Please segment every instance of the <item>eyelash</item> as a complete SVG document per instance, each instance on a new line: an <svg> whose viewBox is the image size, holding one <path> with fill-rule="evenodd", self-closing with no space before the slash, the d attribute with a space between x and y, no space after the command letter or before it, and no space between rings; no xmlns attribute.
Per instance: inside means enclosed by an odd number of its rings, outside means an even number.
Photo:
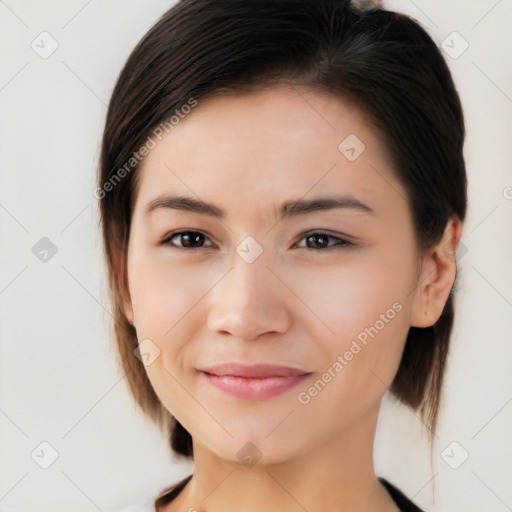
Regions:
<svg viewBox="0 0 512 512"><path fill-rule="evenodd" d="M356 245L339 237L334 236L322 231L311 231L302 235L299 241L314 235L321 235L326 238L339 241L337 244L321 248L317 248L299 247L302 248L309 249L315 251L327 251L325 250L352 248L356 247ZM189 250L193 251L205 248L203 247L189 248L175 245L171 243L172 239L180 235L189 234L200 234L208 238L205 234L199 231L189 230L184 231L178 231L168 234L161 243L161 245L167 245L173 248L181 250Z"/></svg>

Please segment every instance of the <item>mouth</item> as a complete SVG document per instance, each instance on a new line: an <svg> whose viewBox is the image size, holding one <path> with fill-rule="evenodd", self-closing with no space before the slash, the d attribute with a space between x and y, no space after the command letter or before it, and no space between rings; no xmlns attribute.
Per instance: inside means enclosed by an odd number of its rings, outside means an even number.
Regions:
<svg viewBox="0 0 512 512"><path fill-rule="evenodd" d="M295 368L276 365L244 365L233 363L218 365L198 371L208 384L225 393L237 398L253 400L261 400L279 395L291 389L307 378L311 373Z"/></svg>

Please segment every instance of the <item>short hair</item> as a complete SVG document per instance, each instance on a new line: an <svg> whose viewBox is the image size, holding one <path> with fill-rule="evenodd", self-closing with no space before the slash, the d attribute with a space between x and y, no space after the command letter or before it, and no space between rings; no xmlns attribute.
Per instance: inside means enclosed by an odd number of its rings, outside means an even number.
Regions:
<svg viewBox="0 0 512 512"><path fill-rule="evenodd" d="M192 437L163 405L151 385L142 362L133 355L138 346L136 331L123 312L123 300L127 290L126 255L141 160L133 156L156 130L192 99L196 101L225 92L247 91L279 84L302 85L349 100L373 121L382 134L392 158L394 171L405 188L413 219L417 246L422 251L440 241L450 215L464 221L467 204L467 183L463 149L465 130L461 103L448 66L433 40L417 22L406 15L386 10L380 6L361 10L347 0L181 0L163 15L133 49L119 76L110 100L103 134L96 193L99 201L103 241L118 353L133 397L144 413L165 430L172 452L193 458ZM454 318L453 286L441 315L433 326L425 328L410 327L397 373L389 388L392 395L421 414L429 430L429 440L433 440L437 423L443 377Z"/></svg>

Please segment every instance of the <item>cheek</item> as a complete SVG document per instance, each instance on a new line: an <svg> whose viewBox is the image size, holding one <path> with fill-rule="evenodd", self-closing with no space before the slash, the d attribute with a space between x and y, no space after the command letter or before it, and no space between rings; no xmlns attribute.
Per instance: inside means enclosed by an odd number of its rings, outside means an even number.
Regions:
<svg viewBox="0 0 512 512"><path fill-rule="evenodd" d="M216 276L209 272L188 269L168 262L140 258L134 261L130 269L130 287L137 325L142 328L152 332L154 336L162 339L166 336L170 336L173 329L196 307L207 292L216 282Z"/></svg>
<svg viewBox="0 0 512 512"><path fill-rule="evenodd" d="M317 368L319 381L313 384L313 389L302 389L305 393L305 399L312 397L306 409L311 413L309 417L319 417L327 410L334 410L340 415L333 422L344 421L349 422L377 405L396 375L407 331L406 310L400 301L395 300L398 294L393 292L393 280L386 276L378 280L369 272L359 274L349 273L341 280L324 286L321 290L309 295L311 309L315 311L329 329L325 327L315 318L305 322L309 331L309 338L315 341L316 347L322 354L322 366Z"/></svg>
<svg viewBox="0 0 512 512"><path fill-rule="evenodd" d="M308 315L311 319L317 318L317 326L333 337L347 339L355 336L366 327L372 325L379 319L379 315L386 312L397 301L402 303L407 286L404 277L404 269L394 269L390 263L386 264L382 255L361 254L361 258L355 255L350 259L340 259L339 265L314 265L301 272L289 273L285 278L286 282L293 283L293 291L309 310Z"/></svg>
<svg viewBox="0 0 512 512"><path fill-rule="evenodd" d="M150 365L145 366L145 370L155 392L161 401L171 414L181 416L190 408L190 396L184 391L184 387L188 389L190 384L184 371L191 362L185 359L187 353L184 348L189 340L193 339L198 326L195 320L203 296L212 285L213 277L195 272L188 272L153 258L133 257L130 269L130 288L135 316L135 324L139 341L150 339L158 349L153 348L158 354Z"/></svg>
<svg viewBox="0 0 512 512"><path fill-rule="evenodd" d="M320 269L306 273L297 282L297 293L309 307L304 323L309 331L309 338L316 341L317 347L321 350L328 367L334 363L339 355L344 356L346 363L343 372L352 385L360 387L363 393L366 386L374 382L381 389L384 381L389 386L397 370L408 329L408 313L409 272L404 261L400 262L393 257L386 258L383 252L379 255L367 254L330 270Z"/></svg>
<svg viewBox="0 0 512 512"><path fill-rule="evenodd" d="M172 412L174 406L182 402L187 404L190 397L184 394L180 383L185 384L189 377L188 373L194 365L196 358L195 342L206 321L205 298L225 272L203 268L172 264L168 261L159 261L141 258L134 259L130 270L132 279L130 283L135 314L135 323L139 342L148 337L158 348L159 356L146 370L155 390L161 399Z"/></svg>

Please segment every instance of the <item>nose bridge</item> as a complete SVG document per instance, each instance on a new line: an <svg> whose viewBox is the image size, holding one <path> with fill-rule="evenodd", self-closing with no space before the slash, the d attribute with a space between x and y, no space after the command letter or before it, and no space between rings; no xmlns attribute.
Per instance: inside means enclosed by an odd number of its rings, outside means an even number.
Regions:
<svg viewBox="0 0 512 512"><path fill-rule="evenodd" d="M211 330L228 332L240 338L247 339L253 339L266 332L282 332L287 328L289 320L288 312L281 295L278 281L267 266L272 267L272 255L270 250L265 250L253 237L246 237L236 248L231 260L231 269L220 283L214 294L214 299L208 315L208 325Z"/></svg>

